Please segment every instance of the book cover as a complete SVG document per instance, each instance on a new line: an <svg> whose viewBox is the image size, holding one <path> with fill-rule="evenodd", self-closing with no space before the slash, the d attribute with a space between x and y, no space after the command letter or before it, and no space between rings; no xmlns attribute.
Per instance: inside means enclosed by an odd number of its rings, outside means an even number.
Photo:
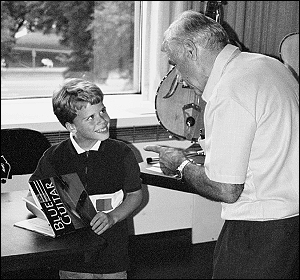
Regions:
<svg viewBox="0 0 300 280"><path fill-rule="evenodd" d="M55 238L75 231L76 230L84 227L88 227L91 220L96 214L96 210L80 179L76 173L72 173L29 182L30 195L24 199L27 207L36 217L15 223L15 226L24 228L38 232Z"/></svg>

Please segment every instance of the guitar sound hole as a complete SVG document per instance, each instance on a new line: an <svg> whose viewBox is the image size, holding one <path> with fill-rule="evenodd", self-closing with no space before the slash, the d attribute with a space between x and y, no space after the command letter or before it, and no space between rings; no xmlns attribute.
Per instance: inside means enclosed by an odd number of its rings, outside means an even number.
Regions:
<svg viewBox="0 0 300 280"><path fill-rule="evenodd" d="M195 119L192 117L188 117L186 121L187 126L189 126L190 127L195 125Z"/></svg>

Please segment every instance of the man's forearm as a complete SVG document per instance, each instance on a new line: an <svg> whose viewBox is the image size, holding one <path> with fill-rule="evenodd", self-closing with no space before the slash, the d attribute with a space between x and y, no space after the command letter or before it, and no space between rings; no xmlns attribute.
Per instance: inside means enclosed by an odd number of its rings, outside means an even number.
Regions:
<svg viewBox="0 0 300 280"><path fill-rule="evenodd" d="M228 184L216 182L209 179L205 173L205 169L203 165L199 165L191 163L184 168L183 173L183 177L185 182L192 187L202 196L210 200L215 201L228 203L232 203L236 201L240 195L243 190L244 184Z"/></svg>

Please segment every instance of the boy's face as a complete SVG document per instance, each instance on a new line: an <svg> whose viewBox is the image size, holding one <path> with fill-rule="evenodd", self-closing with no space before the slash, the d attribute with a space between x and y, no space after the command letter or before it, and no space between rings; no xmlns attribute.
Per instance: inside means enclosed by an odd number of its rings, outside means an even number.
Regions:
<svg viewBox="0 0 300 280"><path fill-rule="evenodd" d="M98 140L102 141L109 138L109 127L110 119L106 111L106 108L102 102L92 105L89 103L86 104L86 107L82 107L82 109L77 111L77 115L70 126L73 133L78 144L83 147L87 147L94 144Z"/></svg>

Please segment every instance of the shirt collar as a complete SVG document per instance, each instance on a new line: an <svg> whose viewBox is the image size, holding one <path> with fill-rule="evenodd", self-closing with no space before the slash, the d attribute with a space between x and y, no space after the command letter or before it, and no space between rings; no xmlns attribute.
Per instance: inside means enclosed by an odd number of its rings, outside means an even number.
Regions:
<svg viewBox="0 0 300 280"><path fill-rule="evenodd" d="M216 59L212 70L204 90L202 97L207 103L212 94L214 88L220 79L228 63L236 56L241 53L241 52L238 47L235 46L230 44L227 44L224 48L218 55Z"/></svg>
<svg viewBox="0 0 300 280"><path fill-rule="evenodd" d="M75 140L73 135L74 134L70 133L70 138L73 145L78 154L85 153L86 151L79 146ZM99 139L90 150L98 151L98 150L100 146L101 142Z"/></svg>

